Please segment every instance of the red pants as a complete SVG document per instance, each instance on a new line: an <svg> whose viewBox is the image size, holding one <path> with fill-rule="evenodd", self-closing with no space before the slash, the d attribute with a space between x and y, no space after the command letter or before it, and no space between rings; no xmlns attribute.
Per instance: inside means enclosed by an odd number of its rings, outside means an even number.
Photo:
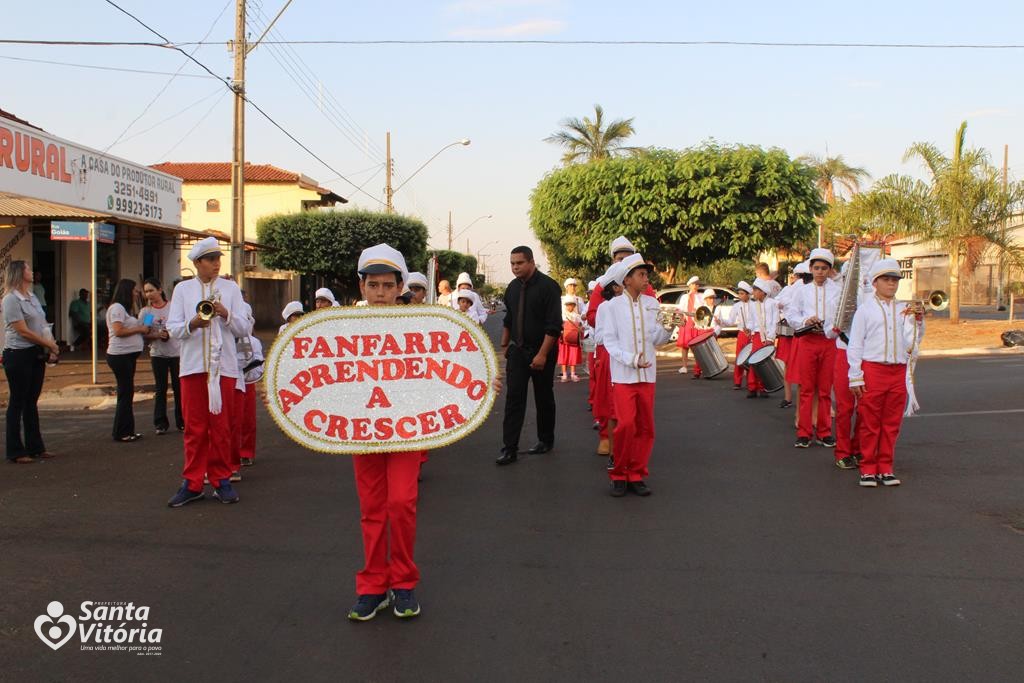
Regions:
<svg viewBox="0 0 1024 683"><path fill-rule="evenodd" d="M231 428L236 378L220 377L220 387L222 398L222 409L219 415L212 415L209 410L206 372L184 376L180 378L180 393L185 421L184 444L185 459L183 477L192 491L201 491L205 475L216 488L222 479L228 479L231 473L232 433Z"/></svg>
<svg viewBox="0 0 1024 683"><path fill-rule="evenodd" d="M255 459L256 433L256 383L246 384L246 390L244 394L239 393L236 397L236 405L239 415L237 435L237 462L232 463L236 470L240 467L242 458Z"/></svg>
<svg viewBox="0 0 1024 683"><path fill-rule="evenodd" d="M831 434L831 393L833 385L835 342L820 334L808 334L800 338L798 355L800 387L799 396L799 425L797 433L798 437L823 438ZM812 423L812 400L816 392L818 396L818 416L816 428Z"/></svg>
<svg viewBox="0 0 1024 683"><path fill-rule="evenodd" d="M613 384L613 393L617 423L614 433L613 451L614 467L610 474L611 480L642 481L648 476L648 465L655 438L654 411L655 383L637 383L635 384Z"/></svg>
<svg viewBox="0 0 1024 683"><path fill-rule="evenodd" d="M859 440L859 419L854 429L853 420L856 410L856 399L850 391L848 378L849 368L846 350L837 347L835 355L834 370L834 390L836 405L836 437L835 458L838 460L861 452Z"/></svg>
<svg viewBox="0 0 1024 683"><path fill-rule="evenodd" d="M785 378L786 384L800 384L799 369L800 346L801 338L793 337L791 343L788 353L788 358L786 362Z"/></svg>
<svg viewBox="0 0 1024 683"><path fill-rule="evenodd" d="M794 338L790 337L778 336L775 341L776 349L775 358L788 366L790 362Z"/></svg>
<svg viewBox="0 0 1024 683"><path fill-rule="evenodd" d="M595 387L593 407L594 418L600 423L600 432L601 438L607 438L607 420L616 418L615 406L613 401L610 368L610 358L605 348L600 344L596 349L595 370Z"/></svg>
<svg viewBox="0 0 1024 683"><path fill-rule="evenodd" d="M410 451L384 454L362 454L352 456L361 515L360 521L365 561L364 567L356 575L356 594L384 594L389 589L413 589L421 577L413 559L416 530L416 519L418 492L418 479L423 451Z"/></svg>
<svg viewBox="0 0 1024 683"><path fill-rule="evenodd" d="M750 342L750 338L746 332L740 329L737 336L736 351L736 356L738 357L743 348ZM743 368L737 364L734 368L734 386L739 386L742 384L743 376ZM751 388L749 384L748 382L748 388Z"/></svg>
<svg viewBox="0 0 1024 683"><path fill-rule="evenodd" d="M899 433L907 400L906 381L906 365L898 364L889 365L865 361L861 364L864 376L864 392L858 403L857 416L863 459L860 466L861 474L888 474L893 472L894 447Z"/></svg>
<svg viewBox="0 0 1024 683"><path fill-rule="evenodd" d="M595 354L592 352L587 354L586 358L588 373L588 403L593 409L596 388L595 369Z"/></svg>
<svg viewBox="0 0 1024 683"><path fill-rule="evenodd" d="M764 391L765 388L763 383L752 366L749 366L748 373L747 386L749 391ZM751 338L752 348L752 353L762 348L767 345L762 339L760 334L754 333Z"/></svg>

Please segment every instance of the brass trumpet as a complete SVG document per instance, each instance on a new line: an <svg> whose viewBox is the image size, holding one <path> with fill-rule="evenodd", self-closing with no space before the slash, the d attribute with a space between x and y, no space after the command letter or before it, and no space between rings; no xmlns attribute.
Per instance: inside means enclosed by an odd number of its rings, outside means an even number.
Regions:
<svg viewBox="0 0 1024 683"><path fill-rule="evenodd" d="M196 312L200 319L207 321L212 320L216 315L216 309L212 300L202 300L196 304Z"/></svg>
<svg viewBox="0 0 1024 683"><path fill-rule="evenodd" d="M712 324L712 310L706 306L700 306L695 311L693 315L695 324L697 328L704 329L710 328Z"/></svg>

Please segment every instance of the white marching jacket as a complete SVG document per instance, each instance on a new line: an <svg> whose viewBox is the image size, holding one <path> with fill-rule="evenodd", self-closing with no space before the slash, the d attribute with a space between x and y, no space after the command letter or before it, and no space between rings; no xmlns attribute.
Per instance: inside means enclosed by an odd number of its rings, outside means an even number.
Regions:
<svg viewBox="0 0 1024 683"><path fill-rule="evenodd" d="M841 287L832 280L826 280L822 286L818 286L813 283L806 284L794 289L785 308L784 316L792 327L797 328L803 327L808 319L815 316L826 322L833 320L835 315L841 293Z"/></svg>
<svg viewBox="0 0 1024 683"><path fill-rule="evenodd" d="M916 359L924 333L924 320L917 321L913 315L903 315L908 303L893 300L887 301L873 295L861 303L854 316L849 337L847 352L850 386L862 386L864 382L862 363L866 361L891 365L896 364L905 365Z"/></svg>
<svg viewBox="0 0 1024 683"><path fill-rule="evenodd" d="M777 332L777 326L780 318L777 304L773 298L767 296L762 302L750 301L750 314L747 329L749 335L760 334L763 341L774 343Z"/></svg>
<svg viewBox="0 0 1024 683"><path fill-rule="evenodd" d="M252 331L252 323L237 284L230 280L219 278L208 284L204 284L197 278L180 282L174 289L170 305L170 311L166 325L171 336L180 341L180 377L209 372L211 345L216 341L212 328L218 325L222 348L219 371L220 375L237 379L240 375L234 344L234 338L248 336ZM189 324L196 314L196 306L200 301L211 297L211 291L219 295L219 301L227 308L229 315L227 320L216 316L209 327L191 330Z"/></svg>
<svg viewBox="0 0 1024 683"><path fill-rule="evenodd" d="M642 294L634 301L627 292L603 303L597 311L597 333L610 357L611 383L615 384L654 383L657 375L656 346L663 344L669 340L670 334L658 321L659 303L654 297ZM638 367L641 357L652 365L647 368Z"/></svg>

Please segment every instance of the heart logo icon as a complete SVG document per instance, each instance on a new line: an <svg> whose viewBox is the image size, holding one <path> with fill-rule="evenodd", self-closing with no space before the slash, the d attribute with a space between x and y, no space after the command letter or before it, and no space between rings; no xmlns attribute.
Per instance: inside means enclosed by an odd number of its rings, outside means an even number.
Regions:
<svg viewBox="0 0 1024 683"><path fill-rule="evenodd" d="M53 601L48 606L47 613L36 618L34 625L35 632L40 639L52 649L56 651L71 639L75 633L77 626L75 619L69 615L60 616L63 612L63 607L59 601ZM64 624L67 628L66 634L59 624ZM51 624L47 629L46 624Z"/></svg>

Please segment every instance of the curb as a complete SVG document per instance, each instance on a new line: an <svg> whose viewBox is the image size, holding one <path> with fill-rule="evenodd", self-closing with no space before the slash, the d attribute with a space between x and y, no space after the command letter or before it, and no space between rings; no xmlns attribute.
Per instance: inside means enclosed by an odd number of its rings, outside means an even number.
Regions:
<svg viewBox="0 0 1024 683"><path fill-rule="evenodd" d="M991 355L1003 355L1024 354L1024 347L964 347L953 349L934 349L921 351L920 356L922 358ZM660 350L656 352L656 357L661 358L679 358L679 350L675 348L671 350Z"/></svg>

